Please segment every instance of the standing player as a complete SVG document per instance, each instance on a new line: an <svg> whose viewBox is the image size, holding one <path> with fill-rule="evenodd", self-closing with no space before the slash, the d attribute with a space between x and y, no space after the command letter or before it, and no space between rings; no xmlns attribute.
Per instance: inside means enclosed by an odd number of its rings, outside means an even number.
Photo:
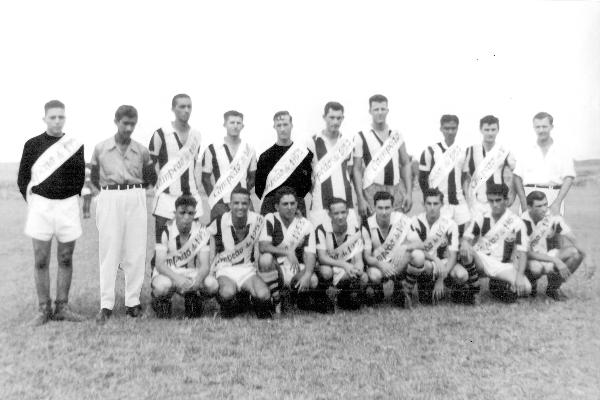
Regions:
<svg viewBox="0 0 600 400"><path fill-rule="evenodd" d="M523 214L522 218L526 226L529 237L529 244L527 274L532 286L531 296L535 296L537 292L537 280L543 275L547 276L548 283L546 294L551 298L557 301L562 301L567 298L560 288L570 275L575 272L584 259L585 254L578 244L574 234L561 216L548 212L548 199L543 191L532 191L527 197L528 210ZM559 238L567 238L570 243L564 246L564 240L555 240Z"/></svg>
<svg viewBox="0 0 600 400"><path fill-rule="evenodd" d="M230 211L216 217L208 228L211 235L212 245L216 253L211 268L215 273L219 285L218 298L221 308L221 316L231 318L234 314L234 304L236 295L240 292L248 293L251 297L255 312L258 318L270 318L272 314L272 305L269 289L265 283L257 274L255 263L255 248L258 242L263 223L263 217L249 210L250 200L250 194L248 190L237 186L231 193Z"/></svg>
<svg viewBox="0 0 600 400"><path fill-rule="evenodd" d="M415 234L410 220L406 215L393 210L393 196L387 192L377 192L374 196L375 213L367 219L362 228L362 234L365 244L363 254L367 267L367 272L369 283L374 289L376 299L383 300L383 281L390 280L394 281L393 303L408 309L412 308L412 293L415 283L424 270L425 255L423 251L423 245Z"/></svg>
<svg viewBox="0 0 600 400"><path fill-rule="evenodd" d="M224 126L226 130L226 135L222 144L214 143L209 145L206 150L202 162L202 183L208 196L208 201L211 208L211 220L229 211L230 196L234 188L239 187L251 190L254 186L256 170L256 151L246 142L241 142L240 133L244 126L242 113L232 110L224 114ZM214 178L214 187L210 178Z"/></svg>
<svg viewBox="0 0 600 400"><path fill-rule="evenodd" d="M260 214L264 214L276 212L276 192L279 187L291 187L295 191L299 209L304 217L306 214L306 207L304 198L311 188L312 160L313 156L302 142L293 143L291 139L292 123L292 116L286 111L278 111L273 118L274 124L273 126L277 133L277 142L259 156L257 166L255 191L258 197L262 199Z"/></svg>
<svg viewBox="0 0 600 400"><path fill-rule="evenodd" d="M526 148L527 152L525 157L520 158L515 171L515 186L521 205L521 210L527 210L526 195L535 190L544 192L550 204L550 211L554 214L564 214L564 201L574 180L576 174L572 157L565 150L565 146L557 145L551 135L553 127L553 118L549 113L541 112L533 117L533 126L537 136L537 142L533 145Z"/></svg>
<svg viewBox="0 0 600 400"><path fill-rule="evenodd" d="M110 318L115 301L115 282L119 267L123 270L125 277L125 303L127 316L141 317L140 294L144 278L147 236L147 211L145 186L156 183L156 174L148 151L142 144L130 138L138 121L138 112L133 106L122 105L116 111L114 121L118 131L115 135L96 145L91 162L92 166L91 178L94 185L101 191L98 197L96 213L96 222L99 234L99 250L101 309L96 318L96 322L102 326Z"/></svg>
<svg viewBox="0 0 600 400"><path fill-rule="evenodd" d="M357 216L353 206L352 187L349 176L352 168L352 152L355 145L354 137L341 136L340 127L344 118L344 107L338 102L329 102L325 105L323 117L325 124L325 129L320 133L314 136L309 143L309 149L313 154L312 166L313 172L312 181L313 187L311 209L309 213L309 220L316 226L324 223L329 225L329 215L326 207L333 198L340 198L346 201L348 208L348 222L350 226L358 226Z"/></svg>
<svg viewBox="0 0 600 400"><path fill-rule="evenodd" d="M34 254L34 274L39 306L37 316L30 322L34 326L45 324L51 318L55 320L82 321L82 317L71 310L68 305L68 298L72 277L72 256L76 240L82 234L78 197L83 187L85 176L84 146L74 138L66 136L63 132L65 121L65 105L56 99L44 104L45 115L43 119L47 126L46 132L32 138L25 143L20 163L17 182L21 193L28 204L28 211L25 229L25 234L32 238ZM58 263L55 308L52 314L49 266L52 240L54 236L57 241L57 259Z"/></svg>
<svg viewBox="0 0 600 400"><path fill-rule="evenodd" d="M329 300L325 292L328 287L332 284L340 290L337 300L340 308L352 310L359 309L362 302L362 295L368 281L364 268L362 253L364 246L360 228L356 226L350 227L348 221L348 208L345 200L333 197L328 204L330 224L321 224L316 228L317 242L317 251L319 263L318 271L319 281L319 290L324 312L334 311L333 305Z"/></svg>
<svg viewBox="0 0 600 400"><path fill-rule="evenodd" d="M155 226L156 242L160 242L164 226L170 220L174 218L175 202L177 198L183 194L190 194L197 200L196 213L196 218L200 217L203 213L196 177L196 163L201 144L200 133L191 128L188 122L192 111L192 100L187 94L178 94L172 98L172 110L176 120L156 130L153 135L149 144L149 150L158 177L156 186L152 212L155 217Z"/></svg>
<svg viewBox="0 0 600 400"><path fill-rule="evenodd" d="M306 218L297 215L298 203L294 189L284 186L276 190L276 212L267 214L265 218L265 226L262 231L259 243L260 256L259 261L259 274L271 289L271 295L276 307L279 302L279 292L282 285L287 289L291 290L291 299L297 299L299 308L305 308L310 302L308 296L317 286L317 278L314 273L316 260L315 235L314 227Z"/></svg>
<svg viewBox="0 0 600 400"><path fill-rule="evenodd" d="M481 214L477 214L464 235L461 243L460 256L466 270L475 272L469 274L475 279L475 274L490 278L489 283L490 293L500 300L506 302L514 302L520 296L527 296L531 290L530 281L524 276L527 261L528 239L526 229L522 220L508 209L508 194L509 190L506 184L491 184L486 188L490 211ZM473 304L478 304L479 285L472 285Z"/></svg>
<svg viewBox="0 0 600 400"><path fill-rule="evenodd" d="M467 150L466 157L467 167L470 177L468 182L466 191L467 199L471 208L472 213L484 213L490 210L486 195L486 187L492 184L505 184L505 173L515 170L516 160L504 145L496 144L496 138L499 132L499 120L495 116L489 115L484 117L480 121L480 130L483 137L482 143L470 146ZM514 193L512 193L507 205L510 206L514 200Z"/></svg>
<svg viewBox="0 0 600 400"><path fill-rule="evenodd" d="M174 293L184 296L185 316L189 318L201 317L202 311L202 295L216 295L219 286L214 276L209 275L210 265L210 249L209 245L210 233L195 220L197 203L195 198L190 195L183 195L175 200L175 218L167 223L163 228L161 239L156 245L156 266L152 273L152 307L159 318L167 318L171 316L172 304L171 299Z"/></svg>
<svg viewBox="0 0 600 400"><path fill-rule="evenodd" d="M444 282L449 274L462 278L467 276L467 272L457 261L459 246L459 233L457 224L451 219L440 214L444 201L444 195L438 188L424 190L423 196L425 212L413 217L413 228L424 245L425 260L423 273L418 277L418 284L419 302L423 304L437 303L444 294Z"/></svg>
<svg viewBox="0 0 600 400"><path fill-rule="evenodd" d="M372 118L371 126L367 129L359 132L354 152L353 169L353 176L360 215L365 219L372 214L373 206L373 197L376 192L385 191L393 195L395 200L394 209L407 213L412 207L412 171L411 164L403 137L400 132L390 129L386 121L388 113L388 99L382 95L375 95L369 98L369 112ZM365 167L363 175L363 160Z"/></svg>
<svg viewBox="0 0 600 400"><path fill-rule="evenodd" d="M459 144L455 143L459 122L457 115L443 115L440 120L440 130L443 134L444 140L428 147L421 154L419 166L419 184L424 196L426 191L431 188L438 188L446 200L441 210L441 214L455 221L458 226L461 237L466 225L470 220L471 215L463 193L463 182L467 182L467 166L465 162L465 153Z"/></svg>

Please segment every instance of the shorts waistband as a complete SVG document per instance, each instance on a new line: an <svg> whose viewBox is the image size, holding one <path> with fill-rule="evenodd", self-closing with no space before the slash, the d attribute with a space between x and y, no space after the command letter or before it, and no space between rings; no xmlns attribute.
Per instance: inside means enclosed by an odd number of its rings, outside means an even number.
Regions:
<svg viewBox="0 0 600 400"><path fill-rule="evenodd" d="M115 184L103 186L100 188L103 190L125 190L137 188L144 188L144 184L139 183L137 184Z"/></svg>
<svg viewBox="0 0 600 400"><path fill-rule="evenodd" d="M528 184L523 185L526 187L542 188L545 189L550 189L557 190L561 189L562 185L546 185Z"/></svg>

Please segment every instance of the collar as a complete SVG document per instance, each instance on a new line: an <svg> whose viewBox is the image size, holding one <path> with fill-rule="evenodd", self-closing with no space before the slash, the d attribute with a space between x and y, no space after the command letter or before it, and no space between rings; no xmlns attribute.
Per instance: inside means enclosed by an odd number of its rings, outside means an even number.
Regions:
<svg viewBox="0 0 600 400"><path fill-rule="evenodd" d="M112 136L108 141L108 150L110 150L117 149L117 145L114 136ZM134 142L132 138L126 150L127 153L130 150L135 153L140 153L134 144Z"/></svg>

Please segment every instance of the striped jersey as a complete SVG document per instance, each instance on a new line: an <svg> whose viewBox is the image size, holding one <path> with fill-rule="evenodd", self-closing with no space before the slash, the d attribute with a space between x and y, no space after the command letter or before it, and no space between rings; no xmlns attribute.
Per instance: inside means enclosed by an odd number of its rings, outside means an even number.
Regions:
<svg viewBox="0 0 600 400"><path fill-rule="evenodd" d="M451 170L446 179L441 182L438 188L443 194L448 204L455 205L464 203L465 199L462 188L462 176L463 172L469 172L468 165L466 162L466 154L463 153L453 169ZM431 146L428 146L421 154L419 165L419 171L430 173L434 167L436 163L442 159L443 155L449 148L444 142L439 142ZM427 186L429 187L428 181Z"/></svg>
<svg viewBox="0 0 600 400"><path fill-rule="evenodd" d="M482 143L478 143L467 148L466 155L467 170L472 177L477 168L484 159L487 153ZM490 177L487 182L487 185L492 184L499 184L506 183L505 178L505 174L513 172L516 166L516 160L512 153L509 152L504 162ZM486 189L486 185L482 185L477 192L477 199L481 202L487 203ZM499 145L497 142L495 146Z"/></svg>
<svg viewBox="0 0 600 400"><path fill-rule="evenodd" d="M449 251L458 252L459 248L459 234L457 224L452 220L441 216L430 226L425 213L422 213L412 218L412 225L414 230L422 242L425 243L427 239L431 240L433 235L436 235L439 231L442 236L440 241L429 252L429 254L434 255L441 259L448 257L447 252ZM439 229L441 223L446 229Z"/></svg>
<svg viewBox="0 0 600 400"><path fill-rule="evenodd" d="M368 166L371 161L377 154L382 147L385 139L381 137L371 128L358 132L356 144L354 152L354 157L363 159L365 167ZM397 185L401 182L400 157L400 152L398 149L398 154L391 158L382 170L379 171L373 183L383 185ZM400 146L405 143L403 137L400 133L401 141ZM395 131L388 130L388 137Z"/></svg>
<svg viewBox="0 0 600 400"><path fill-rule="evenodd" d="M154 163L158 163L159 169L162 169L169 161L173 157L178 153L185 143L181 141L177 132L170 125L166 125L170 128L166 133L166 127L162 127L156 130L153 134L149 144L150 155ZM183 194L188 194L197 195L198 193L194 172L198 156L197 154L194 163L186 171L167 188L164 192L175 196L179 196ZM188 137L192 134L193 130L191 128ZM196 131L194 134L199 135Z"/></svg>
<svg viewBox="0 0 600 400"><path fill-rule="evenodd" d="M494 243L491 247L491 256L499 261L506 263L511 262L514 250L528 252L528 237L525 225L521 219L518 219L519 223L517 228L507 233L505 238ZM486 235L495 224L493 217L491 216L491 212L488 211L484 213L477 213L474 219L465 231L463 237L470 239L476 239L475 243L482 237ZM505 213L512 213L508 208Z"/></svg>
<svg viewBox="0 0 600 400"><path fill-rule="evenodd" d="M187 242L182 240L177 227L176 221L173 219L168 222L163 228L161 235L161 241L155 245L157 252L163 250L168 255L175 253ZM196 255L184 268L195 268L198 254ZM201 227L200 223L193 220L190 232L194 232ZM211 250L208 243L200 249L200 252L208 252Z"/></svg>
<svg viewBox="0 0 600 400"><path fill-rule="evenodd" d="M316 249L319 250L332 251L339 247L347 241L349 237L359 231L359 227L353 227L349 226L341 241L339 243L336 239L330 224L326 227L321 223L316 229Z"/></svg>
<svg viewBox="0 0 600 400"><path fill-rule="evenodd" d="M385 236L379 226L376 219L376 214L370 215L362 226L362 233L364 244L364 249L370 253L379 247L384 243L387 236L391 230L391 228L403 214L397 211L392 211L390 218L390 228ZM410 230L407 235L405 241L410 241L419 240L412 224L408 226Z"/></svg>
<svg viewBox="0 0 600 400"><path fill-rule="evenodd" d="M269 242L274 246L277 246L282 243L288 230L278 212L273 213L269 213L265 215L265 226L261 232L260 241ZM314 227L306 218L302 218L305 222L303 233L303 241L296 247L295 252L297 258L300 263L304 264L304 252L316 254L316 243Z"/></svg>
<svg viewBox="0 0 600 400"><path fill-rule="evenodd" d="M256 221L259 216L256 212L248 211L247 223L242 232L237 232L232 223L232 217L231 212L227 212L219 216L212 221L208 227L208 231L214 239L216 254L233 250L237 244L241 242L247 237L250 232L251 227ZM253 263L255 259L254 250L250 256L241 261L240 264L244 264Z"/></svg>
<svg viewBox="0 0 600 400"><path fill-rule="evenodd" d="M311 209L316 210L326 209L330 200L335 197L343 199L347 202L348 208L353 208L353 200L352 187L349 176L348 169L353 164L352 153L338 166L336 166L332 174L322 183L314 182L312 197L312 204ZM338 139L333 140L326 137L322 132L312 137L308 144L308 149L313 153L312 166L313 173L320 159L326 156L328 151L334 147Z"/></svg>
<svg viewBox="0 0 600 400"><path fill-rule="evenodd" d="M565 222L563 216L557 215L549 214L550 222L550 228L539 243L540 245L546 252L555 248L557 248L558 244L556 240L552 240L558 235L571 233L571 229ZM528 211L527 211L520 216L525 224L528 237L531 239L534 230L537 225L533 220Z"/></svg>

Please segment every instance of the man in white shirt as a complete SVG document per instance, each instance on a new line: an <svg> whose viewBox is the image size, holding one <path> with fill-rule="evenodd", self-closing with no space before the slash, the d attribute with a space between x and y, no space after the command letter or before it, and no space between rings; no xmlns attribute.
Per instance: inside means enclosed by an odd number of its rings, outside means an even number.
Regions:
<svg viewBox="0 0 600 400"><path fill-rule="evenodd" d="M553 127L553 117L545 112L540 112L533 117L533 126L537 136L537 140L535 144L527 148L524 156L520 157L514 172L514 185L523 211L527 210L526 196L534 190L544 192L549 202L550 213L564 215L564 201L576 175L573 160L570 155L565 152L564 147L557 145L551 135Z"/></svg>

